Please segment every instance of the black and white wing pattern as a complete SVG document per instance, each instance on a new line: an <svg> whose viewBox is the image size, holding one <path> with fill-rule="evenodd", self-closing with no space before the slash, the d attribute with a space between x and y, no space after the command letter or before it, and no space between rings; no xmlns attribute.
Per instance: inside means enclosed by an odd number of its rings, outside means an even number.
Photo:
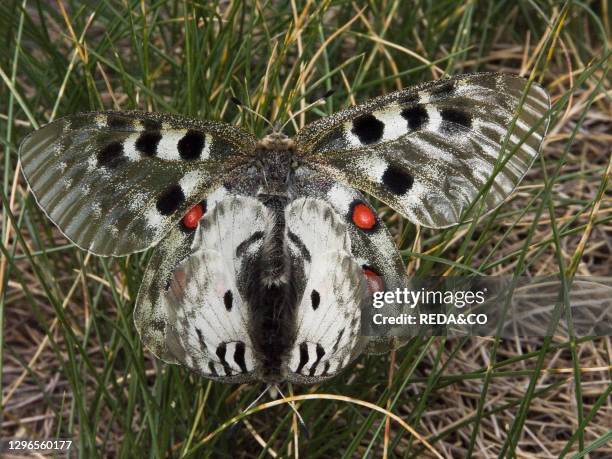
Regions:
<svg viewBox="0 0 612 459"><path fill-rule="evenodd" d="M492 186L485 198L486 209L494 209L516 187L537 156L547 129L550 106L549 95L537 83L527 87L527 80L509 75L482 73L455 77L428 83L373 99L312 123L299 132L296 141L298 155L312 167L335 179L372 194L412 221L427 227L442 228L458 223L462 215L493 176Z"/></svg>
<svg viewBox="0 0 612 459"><path fill-rule="evenodd" d="M375 210L362 193L355 189L333 180L307 167L300 167L297 172L294 190L298 196L315 198L326 201L337 215L345 223L351 244L351 252L362 270L380 277L378 289L394 290L405 287L404 280L404 267L394 242L386 227L377 215Z"/></svg>
<svg viewBox="0 0 612 459"><path fill-rule="evenodd" d="M188 210L208 193L230 177L235 167L248 161L256 143L254 137L235 127L219 123L205 122L170 115L136 112L97 112L80 114L59 119L30 134L20 145L20 158L24 175L39 205L67 237L78 246L99 255L119 256L144 250L156 244Z"/></svg>
<svg viewBox="0 0 612 459"><path fill-rule="evenodd" d="M365 342L361 335L361 308L369 302L366 281L361 268L351 254L351 241L345 224L341 218L327 202L312 198L298 198L289 204L285 211L286 235L292 256L303 261L303 276L306 282L301 299L298 303L296 311L296 335L288 360L288 381L300 383L312 383L335 375L363 350Z"/></svg>
<svg viewBox="0 0 612 459"><path fill-rule="evenodd" d="M228 382L245 382L254 379L253 373L256 368L253 344L249 335L249 312L244 292L238 285L241 274L247 271L251 255L260 251L262 242L257 236L262 233L271 217L263 204L253 197L229 195L222 186L208 197L206 214L191 238L179 229L174 229L157 247L144 276L135 310L135 324L145 346L161 359L169 363L178 363L203 376Z"/></svg>
<svg viewBox="0 0 612 459"><path fill-rule="evenodd" d="M365 276L369 296L378 291L393 291L409 287L403 262L391 235L373 207L362 193L305 166L297 169L294 190L298 195L317 198L327 202L340 220L344 222L351 244L351 253ZM397 338L393 338L393 333L390 328L388 335L378 336L370 336L365 351L369 353L387 352L390 347L397 346L399 342ZM404 305L388 302L385 307L390 314L400 315L403 311ZM371 310L371 297L365 307Z"/></svg>

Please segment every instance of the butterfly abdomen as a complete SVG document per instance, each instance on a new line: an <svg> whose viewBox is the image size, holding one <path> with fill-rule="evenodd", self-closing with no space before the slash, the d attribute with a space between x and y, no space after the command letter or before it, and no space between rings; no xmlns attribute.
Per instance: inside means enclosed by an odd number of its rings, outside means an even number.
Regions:
<svg viewBox="0 0 612 459"><path fill-rule="evenodd" d="M295 310L297 306L298 294L296 282L285 282L269 283L267 279L275 268L271 266L274 261L262 250L257 258L250 264L251 268L245 275L249 277L246 281L246 298L249 305L251 320L249 330L253 345L260 364L259 371L262 379L271 383L282 381L285 377L286 370L282 367L295 340ZM283 268L287 277L292 275L291 268ZM272 255L277 256L278 252L274 251Z"/></svg>

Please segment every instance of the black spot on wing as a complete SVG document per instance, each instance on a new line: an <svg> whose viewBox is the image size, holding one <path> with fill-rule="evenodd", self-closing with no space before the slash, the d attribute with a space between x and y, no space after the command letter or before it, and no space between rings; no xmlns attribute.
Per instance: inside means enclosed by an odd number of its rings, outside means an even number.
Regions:
<svg viewBox="0 0 612 459"><path fill-rule="evenodd" d="M199 343L202 350L202 351L207 352L208 352L208 349L203 336L202 331L198 328L196 327L195 329L197 334Z"/></svg>
<svg viewBox="0 0 612 459"><path fill-rule="evenodd" d="M351 132L358 137L360 142L363 144L369 144L377 142L382 138L384 130L384 123L379 120L371 114L366 114L358 117L353 120L353 127Z"/></svg>
<svg viewBox="0 0 612 459"><path fill-rule="evenodd" d="M416 130L421 128L428 120L428 113L423 105L415 105L415 106L403 109L400 114L408 123L408 128L412 130Z"/></svg>
<svg viewBox="0 0 612 459"><path fill-rule="evenodd" d="M451 108L447 108L440 111L440 115L442 119L441 129L447 131L452 131L457 129L457 125L459 125L469 129L472 127L472 120L469 114L461 110Z"/></svg>
<svg viewBox="0 0 612 459"><path fill-rule="evenodd" d="M145 131L157 131L161 130L163 124L159 121L150 119L144 119L140 121Z"/></svg>
<svg viewBox="0 0 612 459"><path fill-rule="evenodd" d="M218 346L216 350L216 354L220 361L224 369L226 376L231 376L232 373L231 368L225 358L227 348L225 342L221 342Z"/></svg>
<svg viewBox="0 0 612 459"><path fill-rule="evenodd" d="M311 295L311 301L313 310L315 310L319 307L320 301L320 295L318 291L314 290L312 290Z"/></svg>
<svg viewBox="0 0 612 459"><path fill-rule="evenodd" d="M245 346L244 342L237 342L236 345L233 357L235 362L240 368L243 373L247 373L247 369L245 361Z"/></svg>
<svg viewBox="0 0 612 459"><path fill-rule="evenodd" d="M233 295L231 291L232 290L229 290L225 292L223 300L224 300L224 304L227 311L231 311L233 304Z"/></svg>
<svg viewBox="0 0 612 459"><path fill-rule="evenodd" d="M383 174L382 179L383 184L392 192L398 195L403 195L410 190L413 184L413 177L406 171L402 168L393 165L389 165Z"/></svg>
<svg viewBox="0 0 612 459"><path fill-rule="evenodd" d="M314 376L316 369L317 366L321 359L325 354L325 351L323 347L318 343L316 345L316 352L317 358L316 360L311 367L309 372L309 376Z"/></svg>
<svg viewBox="0 0 612 459"><path fill-rule="evenodd" d="M213 361L209 361L208 366L209 369L211 374L214 376L218 376L217 369L216 371L215 365Z"/></svg>
<svg viewBox="0 0 612 459"><path fill-rule="evenodd" d="M311 256L309 251L306 247L302 240L294 233L290 231L288 231L288 236L289 238L299 250L302 256L307 262L311 262Z"/></svg>
<svg viewBox="0 0 612 459"><path fill-rule="evenodd" d="M304 366L305 366L309 359L308 351L308 347L306 342L302 342L299 347L300 353L300 358L298 366L296 370L296 373L301 373L302 370Z"/></svg>
<svg viewBox="0 0 612 459"><path fill-rule="evenodd" d="M431 95L436 96L451 96L455 89L455 82L451 80L447 81L440 82L434 86L429 91Z"/></svg>
<svg viewBox="0 0 612 459"><path fill-rule="evenodd" d="M181 187L178 185L172 185L161 194L157 201L156 205L157 209L161 214L166 216L172 214L181 206L185 199L185 197Z"/></svg>
<svg viewBox="0 0 612 459"><path fill-rule="evenodd" d="M112 129L117 130L125 129L131 127L132 121L128 118L117 115L107 115L107 124L108 128Z"/></svg>
<svg viewBox="0 0 612 459"><path fill-rule="evenodd" d="M157 153L157 148L160 141L162 137L161 133L157 131L146 131L141 133L135 143L135 148L141 153L146 156L150 157L154 157Z"/></svg>
<svg viewBox="0 0 612 459"><path fill-rule="evenodd" d="M342 328L338 334L336 341L332 348L332 353L334 353L336 352L339 345L341 339L345 331L345 328Z"/></svg>
<svg viewBox="0 0 612 459"><path fill-rule="evenodd" d="M111 169L115 169L116 168L127 161L127 159L124 155L123 144L117 141L116 142L112 142L106 145L101 149L97 155L97 161L99 166L104 167Z"/></svg>
<svg viewBox="0 0 612 459"><path fill-rule="evenodd" d="M205 144L204 134L198 131L190 130L178 141L177 147L180 157L184 160L190 161L199 159Z"/></svg>
<svg viewBox="0 0 612 459"><path fill-rule="evenodd" d="M250 237L239 244L236 249L236 257L240 257L248 250L249 246L256 242L264 237L264 231L255 231Z"/></svg>

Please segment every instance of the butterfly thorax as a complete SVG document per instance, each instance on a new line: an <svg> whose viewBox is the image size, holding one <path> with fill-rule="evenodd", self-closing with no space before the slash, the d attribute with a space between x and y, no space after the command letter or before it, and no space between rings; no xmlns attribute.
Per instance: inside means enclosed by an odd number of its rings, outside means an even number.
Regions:
<svg viewBox="0 0 612 459"><path fill-rule="evenodd" d="M287 197L293 178L296 163L294 157L294 145L293 140L281 134L270 134L258 142L255 152L255 163L258 170L257 176L259 180L258 188L256 192L261 198L265 199L265 196L280 196Z"/></svg>

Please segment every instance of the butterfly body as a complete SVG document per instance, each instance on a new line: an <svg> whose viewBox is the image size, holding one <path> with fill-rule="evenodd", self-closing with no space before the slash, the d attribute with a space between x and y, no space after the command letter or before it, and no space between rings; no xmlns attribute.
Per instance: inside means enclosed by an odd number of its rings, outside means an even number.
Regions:
<svg viewBox="0 0 612 459"><path fill-rule="evenodd" d="M485 185L491 189L481 200L489 211L499 205L523 177L538 153L548 125L549 97L541 87L508 75L474 74L428 83L374 99L315 122L299 131L293 139L276 132L260 140L235 126L174 116L139 112L107 112L82 114L60 119L28 135L19 150L25 176L40 206L72 242L96 254L120 256L154 247L136 302L133 320L145 346L166 362L181 364L202 376L226 382L252 381L314 383L336 375L363 352L382 352L394 341L392 331L379 337L362 336L362 310L371 307L373 292L408 287L404 266L393 239L361 190L367 192L417 224L437 228L456 224ZM387 311L401 311L401 304L386 304Z"/></svg>

